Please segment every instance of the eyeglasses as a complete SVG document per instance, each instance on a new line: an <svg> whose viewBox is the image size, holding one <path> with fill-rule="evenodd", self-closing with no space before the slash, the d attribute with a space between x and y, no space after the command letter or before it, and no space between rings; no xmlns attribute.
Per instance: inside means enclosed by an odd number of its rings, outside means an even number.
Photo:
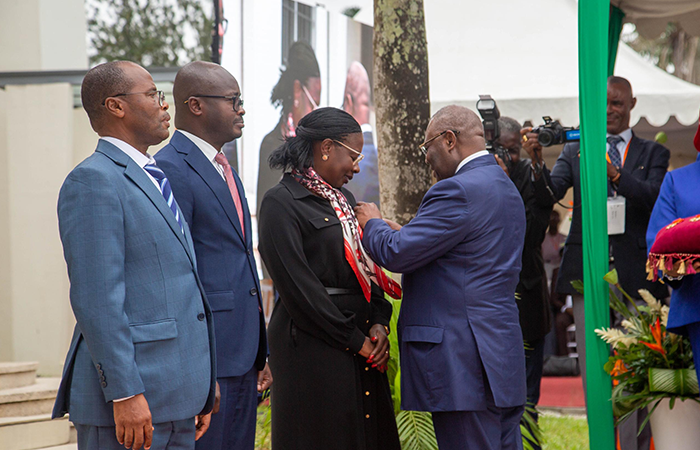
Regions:
<svg viewBox="0 0 700 450"><path fill-rule="evenodd" d="M335 140L332 140L333 142L338 144L344 147L354 153L358 155L354 160L352 164L357 165L364 159L364 155L360 152L339 141Z"/></svg>
<svg viewBox="0 0 700 450"><path fill-rule="evenodd" d="M315 110L319 108L319 106L314 100L306 87L307 86L302 85L302 89L311 105L314 111Z"/></svg>
<svg viewBox="0 0 700 450"><path fill-rule="evenodd" d="M244 100L242 99L240 95L229 96L215 95L192 95L191 97L213 98L218 99L224 99L232 102L233 111L238 112L244 104ZM187 105L189 99L183 102Z"/></svg>
<svg viewBox="0 0 700 450"><path fill-rule="evenodd" d="M456 130L446 130L442 132L431 138L427 140L419 146L419 148L424 155L427 156L428 147L431 142L450 131L456 135L456 136L460 134L460 131Z"/></svg>
<svg viewBox="0 0 700 450"><path fill-rule="evenodd" d="M165 100L165 96L164 91L160 90L152 90L143 92L121 93L106 97L101 104L104 106L108 98L115 97L144 94L155 98L157 94L157 96L159 107L163 107Z"/></svg>

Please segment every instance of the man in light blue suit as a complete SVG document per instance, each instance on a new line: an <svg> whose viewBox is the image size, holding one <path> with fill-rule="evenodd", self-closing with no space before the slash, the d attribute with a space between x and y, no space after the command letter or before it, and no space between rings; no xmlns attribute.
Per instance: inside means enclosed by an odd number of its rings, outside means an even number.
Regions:
<svg viewBox="0 0 700 450"><path fill-rule="evenodd" d="M177 130L167 145L154 157L170 180L184 217L191 229L201 280L212 308L217 340L217 374L221 392L221 411L212 417L210 430L195 446L202 450L254 450L257 409L257 394L270 386L272 378L266 363L267 351L265 323L261 305L260 286L253 252L251 220L243 186L237 174L231 167L222 151L224 144L242 136L245 112L238 83L227 70L216 64L198 61L190 63L179 70L172 88L176 105L175 123Z"/></svg>
<svg viewBox="0 0 700 450"><path fill-rule="evenodd" d="M398 326L401 360L402 409L431 411L438 443L441 449L493 450L522 449L519 424L526 398L526 381L523 342L514 295L520 272L525 226L524 206L517 189L485 148L482 124L474 112L462 107L448 106L437 112L426 129L426 141L420 146L439 181L426 194L414 219L402 228L392 222L383 221L377 207L371 204L361 204L355 212L364 231L363 243L375 261L389 270L402 273L404 295Z"/></svg>
<svg viewBox="0 0 700 450"><path fill-rule="evenodd" d="M53 412L54 419L68 413L78 432L78 448L82 450L139 449L193 449L195 440L207 430L215 398L216 382L213 322L210 309L196 271L196 261L189 229L173 197L169 182L146 150L168 137L169 117L163 91L158 91L149 73L138 65L128 62L110 62L90 69L83 80L81 98L93 128L100 136L96 151L69 174L61 189L58 204L59 227L71 284L70 300L77 322Z"/></svg>

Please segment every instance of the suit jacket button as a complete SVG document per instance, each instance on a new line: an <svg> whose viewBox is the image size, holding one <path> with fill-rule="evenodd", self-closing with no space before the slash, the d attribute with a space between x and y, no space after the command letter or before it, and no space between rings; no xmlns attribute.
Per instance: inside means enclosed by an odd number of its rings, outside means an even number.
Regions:
<svg viewBox="0 0 700 450"><path fill-rule="evenodd" d="M250 249L247 249L246 252L247 255L251 255L251 253Z"/></svg>
<svg viewBox="0 0 700 450"><path fill-rule="evenodd" d="M198 320L203 321L205 320L205 314L203 313L199 313L197 316Z"/></svg>
<svg viewBox="0 0 700 450"><path fill-rule="evenodd" d="M106 379L103 374L100 378L101 381L104 382L106 381Z"/></svg>
<svg viewBox="0 0 700 450"><path fill-rule="evenodd" d="M101 370L101 364L98 363L96 366L97 370Z"/></svg>
<svg viewBox="0 0 700 450"><path fill-rule="evenodd" d="M255 294L256 296L258 292L256 288L252 288L250 291L250 294L254 296Z"/></svg>
<svg viewBox="0 0 700 450"><path fill-rule="evenodd" d="M104 375L104 371L100 369L99 371L98 369L98 372L101 376Z"/></svg>
<svg viewBox="0 0 700 450"><path fill-rule="evenodd" d="M102 381L101 384L102 387L105 388L107 387L107 383L106 381Z"/></svg>

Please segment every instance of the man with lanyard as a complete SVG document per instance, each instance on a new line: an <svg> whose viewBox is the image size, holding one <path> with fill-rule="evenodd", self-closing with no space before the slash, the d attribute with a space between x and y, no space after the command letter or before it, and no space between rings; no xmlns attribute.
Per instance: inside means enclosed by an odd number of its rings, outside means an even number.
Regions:
<svg viewBox="0 0 700 450"><path fill-rule="evenodd" d="M611 76L607 84L607 148L608 210L616 212L617 220L608 222L611 263L617 269L621 286L633 297L639 298L638 289L647 289L658 299L668 298L668 290L663 284L647 281L645 267L647 252L645 237L648 222L662 182L667 171L670 152L658 143L636 137L629 126L630 113L636 102L629 81L621 77ZM571 285L572 281L583 280L583 265L580 176L579 166L580 156L579 142L566 144L551 172L544 164L536 134L528 133L523 147L533 160L533 171L537 195L558 200L564 197L570 187L574 187L574 204L571 228L566 243L556 285L557 294L572 295L578 357L585 390L586 386L584 298ZM648 426L638 439L633 438L637 429L634 420L628 420L630 431L621 426L620 435L622 450L633 449L648 450L649 434ZM524 128L523 133L532 131Z"/></svg>

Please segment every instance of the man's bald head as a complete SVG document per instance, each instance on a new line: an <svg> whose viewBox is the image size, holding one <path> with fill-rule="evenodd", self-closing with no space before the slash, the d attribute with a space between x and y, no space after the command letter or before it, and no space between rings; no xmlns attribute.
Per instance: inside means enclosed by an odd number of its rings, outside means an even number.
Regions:
<svg viewBox="0 0 700 450"><path fill-rule="evenodd" d="M485 149L482 123L476 113L462 106L452 105L440 109L433 117L427 126L425 140L431 144L426 146L427 150L426 161L431 165L438 179L444 179L450 177L454 174L459 163L465 158L472 154Z"/></svg>
<svg viewBox="0 0 700 450"><path fill-rule="evenodd" d="M357 61L353 61L348 70L343 102L343 109L354 117L361 125L369 122L369 109L370 89L369 78L366 70L362 64Z"/></svg>
<svg viewBox="0 0 700 450"><path fill-rule="evenodd" d="M472 153L485 149L483 126L481 120L477 114L468 108L456 105L449 105L441 109L432 117L428 127L444 129L458 130L460 133L460 139L464 145L469 144L469 151Z"/></svg>
<svg viewBox="0 0 700 450"><path fill-rule="evenodd" d="M173 86L173 94L176 106L175 124L177 128L191 133L203 139L219 150L224 144L241 136L245 111L239 102L241 94L237 81L226 69L217 64L201 61L196 61L186 65L178 71Z"/></svg>
<svg viewBox="0 0 700 450"><path fill-rule="evenodd" d="M235 79L228 71L221 66L215 63L200 61L195 61L186 65L179 70L176 76L173 87L173 94L177 109L179 109L189 97L200 94L211 95L217 94L222 84Z"/></svg>

